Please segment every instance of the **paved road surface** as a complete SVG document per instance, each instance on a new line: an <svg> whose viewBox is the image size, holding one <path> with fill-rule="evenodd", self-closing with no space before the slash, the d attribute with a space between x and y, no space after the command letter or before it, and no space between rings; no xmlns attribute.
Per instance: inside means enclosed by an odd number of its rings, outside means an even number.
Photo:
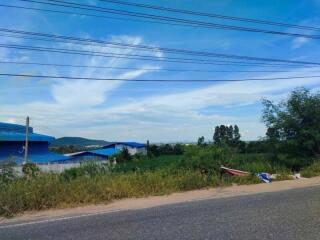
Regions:
<svg viewBox="0 0 320 240"><path fill-rule="evenodd" d="M311 188L298 189L279 192L258 194L238 197L190 202L145 209L125 211L56 221L25 225L0 227L0 239L30 239L34 240L53 239L66 240L73 239L82 240L111 239L213 239L286 239L290 240L301 239L320 239L320 187L309 187Z"/></svg>

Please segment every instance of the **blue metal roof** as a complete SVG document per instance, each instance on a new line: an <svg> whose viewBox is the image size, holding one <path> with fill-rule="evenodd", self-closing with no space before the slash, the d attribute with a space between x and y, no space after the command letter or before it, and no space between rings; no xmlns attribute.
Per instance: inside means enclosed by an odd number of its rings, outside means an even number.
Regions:
<svg viewBox="0 0 320 240"><path fill-rule="evenodd" d="M113 148L108 148L106 149L98 149L89 151L85 151L72 154L69 155L70 159L73 160L82 157L93 157L91 156L107 157L113 155L119 152L121 150Z"/></svg>
<svg viewBox="0 0 320 240"><path fill-rule="evenodd" d="M22 125L7 123L0 122L0 141L25 141L26 136L25 131L26 133L26 127ZM28 134L29 141L52 142L55 138L50 136L34 133L32 127L29 127L29 136Z"/></svg>
<svg viewBox="0 0 320 240"><path fill-rule="evenodd" d="M134 142L118 142L121 144L129 146L135 148L142 148L146 146L145 144Z"/></svg>
<svg viewBox="0 0 320 240"><path fill-rule="evenodd" d="M115 148L116 143L109 143L107 144L102 146L103 149L108 148Z"/></svg>
<svg viewBox="0 0 320 240"><path fill-rule="evenodd" d="M89 151L88 152L104 156L110 156L118 153L119 151L118 149L112 148L109 148L105 149L100 149Z"/></svg>
<svg viewBox="0 0 320 240"><path fill-rule="evenodd" d="M0 131L0 141L25 141L26 135L25 133L13 132ZM53 141L55 138L50 136L39 134L34 133L30 133L28 136L29 141L49 142Z"/></svg>
<svg viewBox="0 0 320 240"><path fill-rule="evenodd" d="M22 125L7 123L0 122L0 131L3 131L7 132L5 131L15 132L24 133L26 130L26 126ZM29 133L33 133L33 128L31 127L29 127Z"/></svg>
<svg viewBox="0 0 320 240"><path fill-rule="evenodd" d="M119 144L127 146L134 148L142 148L146 146L146 145L142 143L132 142L113 142L115 143L110 143L106 145L103 146L103 148L109 148L117 146L115 145L121 145Z"/></svg>

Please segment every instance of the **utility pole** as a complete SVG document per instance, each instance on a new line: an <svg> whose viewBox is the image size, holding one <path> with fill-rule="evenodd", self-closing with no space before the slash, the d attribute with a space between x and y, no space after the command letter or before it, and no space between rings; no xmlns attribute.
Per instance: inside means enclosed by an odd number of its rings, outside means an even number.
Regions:
<svg viewBox="0 0 320 240"><path fill-rule="evenodd" d="M23 164L27 163L28 159L28 147L29 143L28 145L29 137L29 122L30 120L28 116L26 119L26 130L25 145L25 151L24 160Z"/></svg>

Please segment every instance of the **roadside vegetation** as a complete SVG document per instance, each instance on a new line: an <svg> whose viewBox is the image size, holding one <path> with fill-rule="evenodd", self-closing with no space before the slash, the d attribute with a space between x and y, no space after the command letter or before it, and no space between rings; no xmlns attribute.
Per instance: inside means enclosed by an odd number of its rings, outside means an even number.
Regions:
<svg viewBox="0 0 320 240"><path fill-rule="evenodd" d="M260 172L278 173L278 180L288 179L290 174L294 171L299 171L303 177L310 177L320 175L320 93L313 94L305 89L298 89L292 93L286 101L276 104L264 99L263 119L267 127L267 138L252 142L241 141L240 129L237 125L231 126L220 125L216 127L212 136L212 141L206 141L204 137L200 137L196 144L185 145L179 144L147 145L148 154L132 156L125 150L116 156L118 164L102 164L91 162L83 163L81 167L67 170L60 174L41 174L35 165L29 164L23 168L24 176L16 176L12 168L12 163L2 163L0 175L0 216L13 216L25 211L78 206L84 204L106 203L116 199L168 194L174 192L210 187L225 186L233 184L251 184L261 182L254 174ZM245 177L234 177L221 174L220 169L221 165L253 173Z"/></svg>

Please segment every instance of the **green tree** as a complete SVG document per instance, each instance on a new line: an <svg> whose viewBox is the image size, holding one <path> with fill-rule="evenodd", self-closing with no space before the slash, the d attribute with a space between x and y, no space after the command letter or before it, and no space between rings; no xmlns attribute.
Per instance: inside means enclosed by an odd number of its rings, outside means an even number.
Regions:
<svg viewBox="0 0 320 240"><path fill-rule="evenodd" d="M239 132L239 127L236 125L234 125L233 132L234 140L235 142L239 142L241 137L240 130Z"/></svg>
<svg viewBox="0 0 320 240"><path fill-rule="evenodd" d="M224 125L220 125L220 141L222 144L226 144L227 142L227 127Z"/></svg>
<svg viewBox="0 0 320 240"><path fill-rule="evenodd" d="M213 140L215 144L226 144L231 146L233 145L234 137L234 130L232 125L229 126L221 125L220 126L216 126L215 129L213 137Z"/></svg>
<svg viewBox="0 0 320 240"><path fill-rule="evenodd" d="M220 132L220 128L221 127L217 126L216 125L213 137L213 141L215 144L219 144L221 143Z"/></svg>
<svg viewBox="0 0 320 240"><path fill-rule="evenodd" d="M197 145L200 146L205 146L206 144L205 145L205 140L204 136L200 137L198 139Z"/></svg>
<svg viewBox="0 0 320 240"><path fill-rule="evenodd" d="M128 148L124 147L122 150L116 157L117 162L124 162L132 160L132 157L129 152Z"/></svg>
<svg viewBox="0 0 320 240"><path fill-rule="evenodd" d="M226 142L228 145L232 145L233 143L234 136L233 133L234 132L233 127L231 124L230 126L226 126Z"/></svg>
<svg viewBox="0 0 320 240"><path fill-rule="evenodd" d="M287 100L276 104L268 100L263 100L264 109L263 112L263 120L267 127L267 137L269 141L276 143L280 146L280 150L291 155L298 156L315 156L320 154L320 93L312 93L308 90L304 88L300 88L293 91Z"/></svg>

